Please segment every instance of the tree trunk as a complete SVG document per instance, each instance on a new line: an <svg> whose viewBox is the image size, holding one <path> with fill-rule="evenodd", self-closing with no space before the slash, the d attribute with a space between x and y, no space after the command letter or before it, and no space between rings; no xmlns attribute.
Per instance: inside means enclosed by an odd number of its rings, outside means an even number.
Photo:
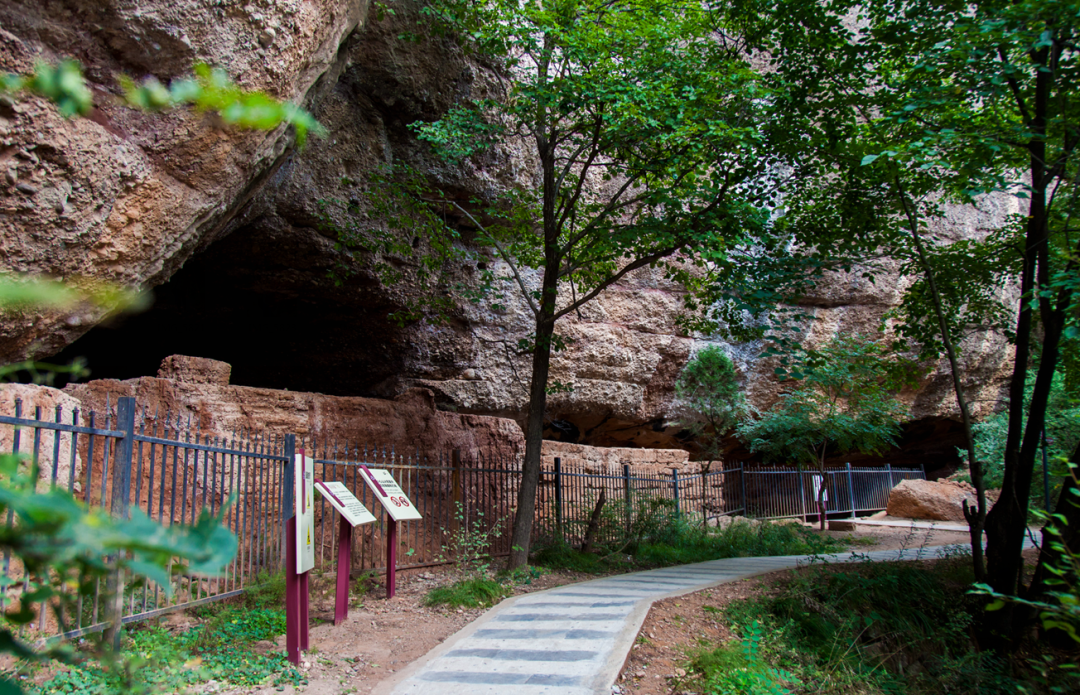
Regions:
<svg viewBox="0 0 1080 695"><path fill-rule="evenodd" d="M977 505L974 510L970 510L965 499L963 511L968 524L975 581L982 581L985 577L985 565L983 553L983 531L987 514L985 488L980 461L976 458L971 413L962 386L956 350L949 329L941 296L937 286L935 275L926 255L920 234L916 211L908 200L898 175L896 181L900 200L909 224L909 229L930 293L943 343L949 362L955 396L961 413L966 444L970 477L976 492Z"/></svg>
<svg viewBox="0 0 1080 695"><path fill-rule="evenodd" d="M587 553L591 553L594 542L599 529L600 522L602 511L606 501L606 489L601 489L599 497L590 518L580 551Z"/></svg>
<svg viewBox="0 0 1080 695"><path fill-rule="evenodd" d="M542 326L538 320L536 345L534 349L529 407L525 435L526 447L511 540L510 570L527 564L535 509L536 496L541 468L541 454L546 404L546 388L550 367L550 350L553 322ZM546 347L541 348L543 340Z"/></svg>
<svg viewBox="0 0 1080 695"><path fill-rule="evenodd" d="M994 590L1007 595L1019 595L1023 568L1022 548L1026 531L1030 490L1041 430L1045 424L1045 417L1063 324L1061 313L1051 306L1051 299L1035 292L1050 281L1046 188L1045 141L1039 136L1029 142L1031 187L1021 280L1020 310L1017 322L1015 362L1010 387L1009 423L1006 443L1004 477L1001 496L986 518L988 572L986 581ZM987 635L996 649L1016 648L1027 626L1016 606L1008 603L1004 608L984 616ZM1037 70L1030 129L1038 136L1045 133L1050 91L1054 77L1052 72ZM1025 411L1024 395L1034 322L1033 297L1037 297L1044 337L1037 375L1029 408ZM1036 66L1045 65L1049 53L1044 49L1031 56Z"/></svg>
<svg viewBox="0 0 1080 695"><path fill-rule="evenodd" d="M559 243L559 230L555 209L558 192L555 178L557 133L549 132L545 119L540 116L536 144L542 170L544 257L544 272L536 317L528 411L525 435L526 447L518 496L518 502L511 535L511 552L507 568L513 569L527 564L535 511L536 496L541 470L541 459L548 379L550 370L550 357L554 331L559 272L562 259ZM541 64L541 71L546 73L546 61ZM545 37L545 46L549 43L550 37Z"/></svg>

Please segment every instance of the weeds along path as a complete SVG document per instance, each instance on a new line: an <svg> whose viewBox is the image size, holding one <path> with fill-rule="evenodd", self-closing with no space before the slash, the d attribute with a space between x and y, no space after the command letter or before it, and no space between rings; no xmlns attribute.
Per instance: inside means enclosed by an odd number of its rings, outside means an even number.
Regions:
<svg viewBox="0 0 1080 695"><path fill-rule="evenodd" d="M818 560L839 563L870 560L884 561L932 559L956 552L951 545L905 550L811 556L806 555L723 559L608 577L507 599L377 688L377 692L398 695L494 695L512 692L516 695L609 695L650 607L654 601L769 572L797 567Z"/></svg>

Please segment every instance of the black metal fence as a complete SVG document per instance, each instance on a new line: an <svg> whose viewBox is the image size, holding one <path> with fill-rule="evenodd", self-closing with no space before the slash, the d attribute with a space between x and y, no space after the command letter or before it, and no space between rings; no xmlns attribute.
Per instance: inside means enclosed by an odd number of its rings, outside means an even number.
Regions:
<svg viewBox="0 0 1080 695"><path fill-rule="evenodd" d="M192 524L204 510L216 515L234 494L236 499L223 521L238 537L238 553L219 578L182 577L175 583L173 596L168 596L157 586L126 590L123 597L121 621L127 623L242 593L248 579L261 571L275 571L281 566L283 532L281 499L283 464L290 458L285 437L243 431L228 437L210 436L176 416L136 412L134 398L120 398L100 413L67 412L57 405L51 421L43 418L42 408L36 408L32 418L25 417L18 399L13 416L0 414L0 425L11 425L12 452L27 455L39 472L39 488L62 486L89 505L104 508L119 516L127 516L136 507L161 524ZM61 626L44 609L33 627L40 634L73 637L105 629L103 586L96 586L92 595L79 598L72 624ZM13 566L13 558L6 552L2 562L5 576L21 579L21 567ZM20 586L0 595L0 606L19 601Z"/></svg>
<svg viewBox="0 0 1080 695"><path fill-rule="evenodd" d="M315 460L317 479L343 481L378 519L353 536L353 572L385 571L386 515L359 477L360 464L390 470L423 517L399 525L398 568L406 569L454 562L463 545L485 537L492 557L507 555L520 478L520 458L501 459L480 454L401 452L322 440L244 431L221 437L201 432L197 424L173 414L139 411L133 398L119 398L101 413L55 410L48 419L39 407L29 418L17 399L13 414L0 413L0 435L11 437L10 451L29 456L40 471L39 487L62 486L89 504L124 516L137 507L161 524L193 523L204 510L215 514L235 495L224 522L238 537L239 552L221 577L180 577L171 598L155 586L125 591L121 620L127 623L239 594L259 572L280 570L284 559L284 511L292 500L291 461L300 450ZM533 538L581 542L595 516L596 543L615 542L655 515L675 512L694 522L707 523L721 516L738 514L763 518L816 516L817 473L792 469L725 467L694 474L635 472L626 464L620 472L600 472L558 459L542 472ZM902 480L924 477L920 470L847 468L827 472L828 514L852 514L885 508L889 489ZM103 586L80 602L73 624L62 627L44 613L33 628L40 634L72 637L105 629ZM337 556L336 512L321 497L316 506L316 572L330 569ZM14 584L0 595L0 609L18 602L22 584ZM4 555L4 576L25 580L11 555Z"/></svg>
<svg viewBox="0 0 1080 695"><path fill-rule="evenodd" d="M556 458L551 469L544 471L538 495L536 528L541 535L574 544L581 543L595 517L597 542L612 542L629 534L651 517L671 510L693 523L709 524L721 516L740 515L761 519L800 517L805 520L819 517L816 494L823 481L826 487L826 516L853 516L860 514L886 509L889 491L902 480L926 478L922 469L880 468L852 468L849 464L827 470L825 479L818 472L794 468L728 466L695 474L680 474L676 467L669 473L640 474L624 464L621 475L586 471L584 467Z"/></svg>

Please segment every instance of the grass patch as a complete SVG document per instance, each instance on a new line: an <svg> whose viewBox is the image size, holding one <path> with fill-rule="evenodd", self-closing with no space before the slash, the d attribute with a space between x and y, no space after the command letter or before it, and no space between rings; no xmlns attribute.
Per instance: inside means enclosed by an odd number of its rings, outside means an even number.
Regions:
<svg viewBox="0 0 1080 695"><path fill-rule="evenodd" d="M616 571L626 571L700 562L724 558L831 553L841 551L844 545L832 538L818 535L801 525L737 521L723 528L706 528L691 525L677 517L662 520L652 528L640 533L637 539L622 543L622 547L601 547L597 554L582 552L564 543L551 544L538 548L532 560L535 564L553 569L569 570L592 574Z"/></svg>
<svg viewBox="0 0 1080 695"><path fill-rule="evenodd" d="M285 601L286 583L284 571L280 570L274 573L263 571L258 573L252 582L247 586L243 598L245 605L250 608L265 609L281 608Z"/></svg>
<svg viewBox="0 0 1080 695"><path fill-rule="evenodd" d="M745 693L852 693L986 695L1010 693L1075 692L1080 683L1066 660L1018 656L1009 661L988 652L978 652L970 639L972 622L987 600L966 594L972 581L969 557L961 556L935 563L865 563L841 566L818 565L796 573L775 595L735 602L724 609L724 619L742 642L717 646L705 644L689 654L687 669L699 679L702 691L715 695L741 695Z"/></svg>
<svg viewBox="0 0 1080 695"><path fill-rule="evenodd" d="M510 589L494 579L478 576L456 582L448 586L441 587L431 590L425 598L425 605L432 606L442 605L452 608L464 607L469 608L486 607L499 602L510 593Z"/></svg>
<svg viewBox="0 0 1080 695"><path fill-rule="evenodd" d="M96 662L91 661L66 668L32 692L44 695L83 693L90 695L116 695L134 693L182 692L191 687L213 679L231 687L252 687L271 683L275 685L301 685L304 681L302 674L289 664L282 652L255 653L250 647L254 642L274 639L285 631L285 613L279 609L247 609L231 605L216 612L206 622L183 633L175 634L159 626L141 627L130 632L123 647L124 669L119 672L106 673Z"/></svg>

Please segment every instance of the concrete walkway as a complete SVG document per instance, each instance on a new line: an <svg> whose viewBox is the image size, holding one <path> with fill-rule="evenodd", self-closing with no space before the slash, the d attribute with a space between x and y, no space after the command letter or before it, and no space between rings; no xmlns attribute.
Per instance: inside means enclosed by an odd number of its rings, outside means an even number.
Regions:
<svg viewBox="0 0 1080 695"><path fill-rule="evenodd" d="M725 559L608 577L506 599L388 681L383 682L377 692L398 695L609 695L650 607L654 601L769 572L795 567L810 562L809 555ZM919 549L825 556L832 563L852 562L867 558L880 561L939 558L955 545Z"/></svg>

